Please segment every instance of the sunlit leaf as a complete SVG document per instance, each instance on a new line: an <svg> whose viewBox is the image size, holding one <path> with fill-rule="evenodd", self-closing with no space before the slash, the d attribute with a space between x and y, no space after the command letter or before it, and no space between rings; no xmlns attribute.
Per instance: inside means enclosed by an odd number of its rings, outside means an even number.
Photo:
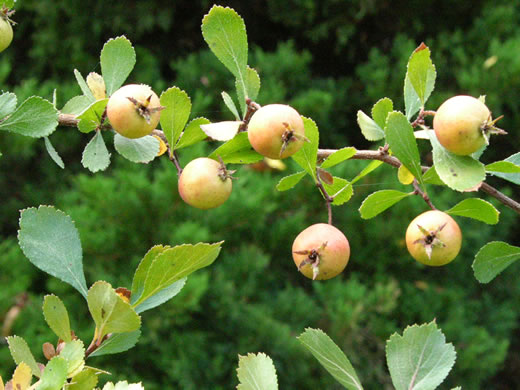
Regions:
<svg viewBox="0 0 520 390"><path fill-rule="evenodd" d="M354 147L345 147L338 150L333 153L326 158L320 166L323 168L329 168L336 165L349 159L355 155L357 151Z"/></svg>
<svg viewBox="0 0 520 390"><path fill-rule="evenodd" d="M175 145L188 121L192 107L191 100L186 92L176 87L172 87L162 93L160 99L160 105L166 108L161 111L160 120L161 127L170 146Z"/></svg>
<svg viewBox="0 0 520 390"><path fill-rule="evenodd" d="M220 141L228 141L232 139L237 135L239 128L242 124L242 121L222 121L224 122L219 122L201 125L199 126L205 134L209 137L215 140Z"/></svg>
<svg viewBox="0 0 520 390"><path fill-rule="evenodd" d="M108 96L112 95L118 88L122 86L124 82L134 67L136 62L136 58L135 51L130 41L124 36L122 36L108 40L103 47L100 57L101 69L106 88L106 92Z"/></svg>
<svg viewBox="0 0 520 390"><path fill-rule="evenodd" d="M148 163L154 159L159 153L160 141L156 138L150 135L135 139L130 139L116 133L114 137L114 146L118 153L129 160L136 163Z"/></svg>
<svg viewBox="0 0 520 390"><path fill-rule="evenodd" d="M272 359L268 356L262 353L254 354L251 353L246 356L239 356L239 365L237 369L237 375L240 383L237 387L238 390L277 390L278 387L276 371Z"/></svg>
<svg viewBox="0 0 520 390"><path fill-rule="evenodd" d="M446 211L446 213L453 215L461 216L471 218L481 221L488 224L497 224L499 220L499 211L490 203L481 199L477 198L470 198L464 200L460 202L452 208Z"/></svg>
<svg viewBox="0 0 520 390"><path fill-rule="evenodd" d="M303 171L296 173L285 177L280 180L276 186L277 190L280 191L286 191L292 188L301 181L302 178L306 175L307 175L307 172Z"/></svg>
<svg viewBox="0 0 520 390"><path fill-rule="evenodd" d="M6 119L0 123L0 130L4 130L27 136L38 138L48 136L55 131L58 125L58 112L51 102L36 96L32 96L26 100Z"/></svg>
<svg viewBox="0 0 520 390"><path fill-rule="evenodd" d="M407 193L395 190L381 190L370 195L364 200L359 210L362 218L365 219L369 219L374 217L386 210L403 199L413 194L414 193Z"/></svg>
<svg viewBox="0 0 520 390"><path fill-rule="evenodd" d="M303 147L296 153L292 157L306 172L310 174L316 182L316 175L317 155L319 140L319 133L317 125L312 119L303 117L302 118L304 122L305 136L310 142L304 142Z"/></svg>
<svg viewBox="0 0 520 390"><path fill-rule="evenodd" d="M56 295L47 295L44 299L44 303L42 308L45 320L49 326L58 337L64 341L67 342L71 341L71 332L69 318L67 310L62 301Z"/></svg>
<svg viewBox="0 0 520 390"><path fill-rule="evenodd" d="M30 368L33 376L40 377L40 370L36 361L25 340L18 336L10 336L6 338L12 358L17 365L23 363L27 364Z"/></svg>
<svg viewBox="0 0 520 390"><path fill-rule="evenodd" d="M481 283L487 283L494 279L499 274L513 263L520 259L520 247L513 246L504 242L490 242L481 248L475 257L472 267L476 278Z"/></svg>

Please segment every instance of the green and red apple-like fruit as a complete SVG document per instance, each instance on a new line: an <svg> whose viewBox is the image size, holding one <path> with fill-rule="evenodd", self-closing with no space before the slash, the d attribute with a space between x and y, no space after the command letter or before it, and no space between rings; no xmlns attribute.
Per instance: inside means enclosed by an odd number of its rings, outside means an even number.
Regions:
<svg viewBox="0 0 520 390"><path fill-rule="evenodd" d="M450 216L442 211L435 210L431 210L421 214L414 219L409 225L406 232L406 242L407 248L411 256L420 263L431 266L441 266L450 263L458 254L460 250L462 241L462 233L456 221Z"/></svg>
<svg viewBox="0 0 520 390"><path fill-rule="evenodd" d="M112 94L107 104L107 115L113 129L122 136L133 139L140 138L150 134L156 127L159 122L161 108L160 101L158 97L149 86L141 84L130 84L122 87Z"/></svg>
<svg viewBox="0 0 520 390"><path fill-rule="evenodd" d="M305 137L304 123L299 113L293 108L287 105L279 104L270 104L262 107L253 114L248 125L248 137L252 146L259 154L272 159L282 159L290 156L297 152L303 145Z"/></svg>
<svg viewBox="0 0 520 390"><path fill-rule="evenodd" d="M492 120L490 111L482 101L471 96L459 95L446 100L439 108L434 115L433 126L437 139L444 148L457 155L468 155L475 152L487 144L491 133L505 134L504 130L498 129L494 126L496 120Z"/></svg>
<svg viewBox="0 0 520 390"><path fill-rule="evenodd" d="M314 280L324 280L332 278L341 273L347 265L350 255L350 245L345 235L339 229L329 224L319 223L310 226L301 232L295 239L292 248L293 259L300 272L307 277Z"/></svg>
<svg viewBox="0 0 520 390"><path fill-rule="evenodd" d="M221 163L209 158L197 158L188 163L182 172L178 182L178 190L181 197L185 202L194 207L201 209L210 209L215 208L223 204L230 196L232 189L232 183L231 172L227 171L224 165Z"/></svg>

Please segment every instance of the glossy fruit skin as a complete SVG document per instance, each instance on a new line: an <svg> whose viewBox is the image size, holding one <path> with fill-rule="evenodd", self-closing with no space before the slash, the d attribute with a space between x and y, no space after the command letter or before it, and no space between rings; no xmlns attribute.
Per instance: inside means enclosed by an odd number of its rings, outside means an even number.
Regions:
<svg viewBox="0 0 520 390"><path fill-rule="evenodd" d="M146 85L130 84L122 87L112 94L107 105L107 115L111 125L116 132L125 137L133 139L140 138L149 134L156 128L160 118L160 110L150 114L150 123L139 113L136 106L128 97L132 98L143 104L151 95L151 99L148 107L153 108L160 107L160 101L157 95Z"/></svg>
<svg viewBox="0 0 520 390"><path fill-rule="evenodd" d="M181 197L185 202L194 207L201 209L210 209L215 208L223 204L230 196L232 189L232 181L229 176L224 180L220 177L222 164L210 158L197 158L188 163L183 170L178 182L178 190Z"/></svg>
<svg viewBox="0 0 520 390"><path fill-rule="evenodd" d="M412 257L419 262L431 266L441 266L450 263L458 254L460 250L462 241L462 233L456 221L450 216L442 211L435 210L431 210L418 215L409 225L406 232L406 244L409 252ZM442 247L433 247L431 257L429 259L424 247L421 243L415 241L425 237L424 233L419 229L418 225L428 231L432 232L437 231L443 224L447 224L435 235L446 246Z"/></svg>
<svg viewBox="0 0 520 390"><path fill-rule="evenodd" d="M303 145L304 139L292 138L285 149L280 155L283 143L282 136L286 132L288 127L283 123L288 124L290 129L295 133L303 137L305 136L304 123L299 113L293 108L287 105L279 104L270 104L262 107L253 114L248 125L248 137L252 146L259 154L272 159L282 159L290 156L297 152Z"/></svg>
<svg viewBox="0 0 520 390"><path fill-rule="evenodd" d="M444 148L457 155L468 155L478 150L486 144L486 140L482 132L482 128L491 120L491 114L486 105L479 100L470 96L461 95L450 98L443 103L436 112L433 122L433 126L438 140Z"/></svg>
<svg viewBox="0 0 520 390"><path fill-rule="evenodd" d="M13 37L13 30L11 24L4 17L0 17L0 52L4 51L11 44Z"/></svg>
<svg viewBox="0 0 520 390"><path fill-rule="evenodd" d="M350 246L347 238L340 230L329 224L319 223L310 226L304 230L295 238L292 248L294 263L299 267L300 263L306 259L307 255L294 253L308 250L309 251L314 249L319 251L319 273L315 280L326 280L335 277L344 270L348 263L350 255ZM311 265L307 264L301 268L301 273L311 280L313 277L313 270Z"/></svg>

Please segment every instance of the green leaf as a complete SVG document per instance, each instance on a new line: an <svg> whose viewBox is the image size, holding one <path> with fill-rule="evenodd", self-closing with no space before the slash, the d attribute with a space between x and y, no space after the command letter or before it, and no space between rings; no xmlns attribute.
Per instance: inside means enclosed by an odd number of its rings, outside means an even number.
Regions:
<svg viewBox="0 0 520 390"><path fill-rule="evenodd" d="M308 328L297 338L313 355L328 372L339 382L346 388L350 390L359 390L363 389L355 370L347 357L328 335L321 330Z"/></svg>
<svg viewBox="0 0 520 390"><path fill-rule="evenodd" d="M380 129L384 129L386 125L386 122L388 114L393 111L393 103L391 99L387 98L381 98L373 107L371 113L373 119L380 128Z"/></svg>
<svg viewBox="0 0 520 390"><path fill-rule="evenodd" d="M50 360L47 364L41 377L41 382L37 389L38 390L58 390L62 388L66 381L67 377L67 362L63 357L57 356Z"/></svg>
<svg viewBox="0 0 520 390"><path fill-rule="evenodd" d="M302 171L285 177L280 180L276 186L277 190L280 191L286 191L293 188L296 184L298 184L301 180L307 173L308 172Z"/></svg>
<svg viewBox="0 0 520 390"><path fill-rule="evenodd" d="M93 390L96 386L98 382L98 374L95 370L90 368L87 368L72 378L71 383L67 386L67 390Z"/></svg>
<svg viewBox="0 0 520 390"><path fill-rule="evenodd" d="M396 333L391 336L386 345L387 362L394 387L398 390L427 390L434 389L440 385L446 377L455 363L456 355L455 349L451 343L446 343L445 337L434 321L420 326L414 325L406 328L402 336Z"/></svg>
<svg viewBox="0 0 520 390"><path fill-rule="evenodd" d="M78 339L66 343L59 355L61 357L65 359L67 363L67 377L70 378L76 375L84 369L85 363L84 359L85 357L85 349L82 341Z"/></svg>
<svg viewBox="0 0 520 390"><path fill-rule="evenodd" d="M233 100L229 94L225 92L222 92L221 95L225 104L227 107L232 113L237 121L241 120L240 119L240 115Z"/></svg>
<svg viewBox="0 0 520 390"><path fill-rule="evenodd" d="M120 135L117 132L114 137L114 146L117 152L130 161L137 163L148 163L155 159L159 151L160 143L158 139L150 135L135 139L130 139Z"/></svg>
<svg viewBox="0 0 520 390"><path fill-rule="evenodd" d="M130 384L129 385L127 381L120 381L115 384L115 385L111 382L106 383L104 387L103 386L103 390L144 390L144 388L141 383L136 383Z"/></svg>
<svg viewBox="0 0 520 390"><path fill-rule="evenodd" d="M498 223L499 219L499 211L490 203L479 198L470 198L462 201L452 208L446 211L448 214L466 217L475 219L491 225Z"/></svg>
<svg viewBox="0 0 520 390"><path fill-rule="evenodd" d="M246 29L244 21L234 10L230 8L214 5L211 9L208 14L204 16L202 23L202 32L204 39L213 53L226 67L236 78L238 83L246 90L246 75L248 51L248 47Z"/></svg>
<svg viewBox="0 0 520 390"><path fill-rule="evenodd" d="M100 127L102 117L109 99L102 99L94 102L86 109L80 114L76 118L80 120L78 124L78 129L84 133L88 133L97 129Z"/></svg>
<svg viewBox="0 0 520 390"><path fill-rule="evenodd" d="M387 115L386 138L392 152L423 186L422 175L419 152L414 134L413 129L408 120L401 112L393 112Z"/></svg>
<svg viewBox="0 0 520 390"><path fill-rule="evenodd" d="M239 79L236 80L235 85L240 106L244 116L247 110L246 102L246 98L250 98L253 102L257 97L261 86L259 74L253 69L248 66L246 72L244 83L245 84L241 83Z"/></svg>
<svg viewBox="0 0 520 390"><path fill-rule="evenodd" d="M496 172L503 173L520 173L520 166L513 163L509 161L498 161L500 162L495 162L487 165L485 166L486 170L486 172L490 172L492 173Z"/></svg>
<svg viewBox="0 0 520 390"><path fill-rule="evenodd" d="M67 310L62 301L56 295L48 295L44 297L43 312L45 320L49 326L58 337L67 343L72 340L69 318Z"/></svg>
<svg viewBox="0 0 520 390"><path fill-rule="evenodd" d="M312 119L303 117L302 118L304 122L305 136L311 142L305 142L302 148L292 156L293 160L297 162L315 181L317 180L316 175L317 155L319 140L319 133L317 125Z"/></svg>
<svg viewBox="0 0 520 390"><path fill-rule="evenodd" d="M353 190L352 183L342 178L333 176L333 184L331 185L324 183L323 184L328 194L334 198L332 205L338 206L343 204L350 200L353 194Z"/></svg>
<svg viewBox="0 0 520 390"><path fill-rule="evenodd" d="M102 75L105 82L107 96L111 95L122 85L135 66L136 60L135 51L130 41L124 36L121 36L116 38L108 40L105 44L101 52L100 58Z"/></svg>
<svg viewBox="0 0 520 390"><path fill-rule="evenodd" d="M414 193L405 193L400 191L394 190L382 190L374 193L368 196L363 202L359 210L362 218L365 219L369 219L374 217L386 210L403 199L413 194Z"/></svg>
<svg viewBox="0 0 520 390"><path fill-rule="evenodd" d="M69 114L78 115L87 109L93 101L84 95L80 95L72 98L68 101L62 109L61 113L65 114Z"/></svg>
<svg viewBox="0 0 520 390"><path fill-rule="evenodd" d="M355 155L357 151L354 147L345 147L338 150L333 153L326 158L323 162L320 167L324 169L329 168L336 165L349 159Z"/></svg>
<svg viewBox="0 0 520 390"><path fill-rule="evenodd" d="M435 166L431 166L423 175L423 179L426 184L441 185L445 185L443 181L441 180L436 171Z"/></svg>
<svg viewBox="0 0 520 390"><path fill-rule="evenodd" d="M16 110L17 100L17 98L15 94L10 92L5 92L0 95L0 119L12 113Z"/></svg>
<svg viewBox="0 0 520 390"><path fill-rule="evenodd" d="M137 343L142 332L139 329L134 331L125 333L118 333L111 336L106 340L91 354L88 356L91 357L114 354L124 352L134 347Z"/></svg>
<svg viewBox="0 0 520 390"><path fill-rule="evenodd" d="M202 117L196 118L189 122L179 140L175 146L175 150L190 146L199 142L207 138L207 136L202 130L200 126L211 123L208 119Z"/></svg>
<svg viewBox="0 0 520 390"><path fill-rule="evenodd" d="M144 290L145 281L149 270L153 261L159 254L163 253L167 249L171 246L155 245L147 252L143 258L135 271L132 283L131 294L131 304L133 305L141 296Z"/></svg>
<svg viewBox="0 0 520 390"><path fill-rule="evenodd" d="M436 76L436 70L431 60L429 48L423 43L412 53L407 66L407 76L421 103L421 106L424 107L424 105L434 89Z"/></svg>
<svg viewBox="0 0 520 390"><path fill-rule="evenodd" d="M85 80L81 74L77 69L74 69L74 74L80 88L84 95L89 101L91 103L95 101L96 100L93 95Z"/></svg>
<svg viewBox="0 0 520 390"><path fill-rule="evenodd" d="M220 122L212 123L208 124L199 126L205 134L209 137L215 140L222 141L228 141L233 139L238 133L239 129L243 122L241 121L224 121Z"/></svg>
<svg viewBox="0 0 520 390"><path fill-rule="evenodd" d="M372 141L377 141L383 139L385 135L384 130L371 118L363 112L360 109L357 113L357 122L360 128L363 135L367 140Z"/></svg>
<svg viewBox="0 0 520 390"><path fill-rule="evenodd" d="M408 73L407 72L405 79L404 86L404 90L405 110L407 119L409 120L420 110L421 106L421 101L419 97L415 91L410 80Z"/></svg>
<svg viewBox="0 0 520 390"><path fill-rule="evenodd" d="M253 150L249 142L247 132L243 132L238 134L232 139L222 145L210 154L209 157L217 160L220 156L224 163L249 164L262 160L263 156Z"/></svg>
<svg viewBox="0 0 520 390"><path fill-rule="evenodd" d="M239 356L239 365L237 369L237 376L240 382L236 389L240 390L278 390L278 385L276 371L272 359L263 353L254 354L250 353L246 356Z"/></svg>
<svg viewBox="0 0 520 390"><path fill-rule="evenodd" d="M179 293L185 285L187 278L183 278L169 285L159 292L145 300L135 307L136 312L139 314L145 311L156 307L168 301Z"/></svg>
<svg viewBox="0 0 520 390"><path fill-rule="evenodd" d="M108 151L102 136L101 131L96 131L94 136L84 149L81 162L83 166L89 170L94 173L98 171L102 171L106 169L110 164L110 157L111 155Z"/></svg>
<svg viewBox="0 0 520 390"><path fill-rule="evenodd" d="M24 101L6 120L0 123L0 130L4 130L27 136L38 138L47 136L54 132L58 125L58 112L51 102L37 96L33 96Z"/></svg>
<svg viewBox="0 0 520 390"><path fill-rule="evenodd" d="M33 375L39 378L41 374L37 363L25 340L18 336L7 336L6 340L8 344L11 355L15 363L18 365L23 362L29 366Z"/></svg>
<svg viewBox="0 0 520 390"><path fill-rule="evenodd" d="M37 209L33 208L22 210L18 235L19 245L26 257L38 268L60 279L74 287L86 298L87 290L83 269L81 244L78 231L70 217L61 211L49 206L41 206Z"/></svg>
<svg viewBox="0 0 520 390"><path fill-rule="evenodd" d="M492 280L505 269L520 258L520 247L513 246L503 242L490 242L482 247L476 255L472 266L476 279L481 283L487 283Z"/></svg>
<svg viewBox="0 0 520 390"><path fill-rule="evenodd" d="M520 185L520 174L518 173L511 173L493 172L493 175L504 179L514 183L518 185ZM504 160L504 161L509 162L510 162L516 165L520 165L520 152L515 154L514 154Z"/></svg>
<svg viewBox="0 0 520 390"><path fill-rule="evenodd" d="M44 137L44 141L46 149L51 158L60 168L64 169L64 165L63 161L57 152L48 138L49 137Z"/></svg>
<svg viewBox="0 0 520 390"><path fill-rule="evenodd" d="M222 242L214 244L197 243L196 245L186 244L167 249L154 258L149 268L144 283L143 292L137 301L133 304L134 308L162 291L161 290L168 288L175 282L204 267L208 266L214 262L220 251Z"/></svg>
<svg viewBox="0 0 520 390"><path fill-rule="evenodd" d="M160 105L166 108L161 112L160 119L161 127L168 141L169 145L176 145L177 142L190 116L192 105L191 100L186 92L176 87L172 87L162 93L160 97Z"/></svg>
<svg viewBox="0 0 520 390"><path fill-rule="evenodd" d="M375 161L371 161L351 182L352 185L376 169L383 164L383 162L378 160L373 160Z"/></svg>
<svg viewBox="0 0 520 390"><path fill-rule="evenodd" d="M3 3L2 4L6 7L10 9L14 8L16 0L5 0L1 2Z"/></svg>
<svg viewBox="0 0 520 390"><path fill-rule="evenodd" d="M433 149L433 160L438 176L448 187L461 192L474 190L485 178L485 168L483 164L476 160L468 156L459 156L452 153L442 147L435 136L434 132L430 131L430 138Z"/></svg>
<svg viewBox="0 0 520 390"><path fill-rule="evenodd" d="M87 300L89 310L96 325L98 339L102 339L106 334L113 333L122 333L135 331L141 327L141 320L139 316L133 309L130 304L121 299L109 283L102 281L97 281L89 290Z"/></svg>

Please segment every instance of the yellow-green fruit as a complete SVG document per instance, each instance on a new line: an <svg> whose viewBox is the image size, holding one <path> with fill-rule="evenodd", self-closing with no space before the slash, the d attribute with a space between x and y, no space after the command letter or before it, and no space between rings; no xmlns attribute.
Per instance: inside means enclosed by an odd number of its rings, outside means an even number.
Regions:
<svg viewBox="0 0 520 390"><path fill-rule="evenodd" d="M13 37L13 30L10 22L4 17L0 17L0 52L4 51L11 44Z"/></svg>
<svg viewBox="0 0 520 390"><path fill-rule="evenodd" d="M462 241L462 234L458 225L454 219L446 213L436 210L431 210L418 215L410 224L406 232L406 242L407 248L411 256L420 263L431 266L441 266L450 263L458 254L460 250Z"/></svg>
<svg viewBox="0 0 520 390"><path fill-rule="evenodd" d="M107 104L107 115L113 129L121 135L128 138L135 139L148 135L155 129L159 122L160 116L160 101L158 97L149 86L145 85L130 84L122 87L112 94Z"/></svg>
<svg viewBox="0 0 520 390"><path fill-rule="evenodd" d="M218 207L228 199L232 190L232 181L222 164L210 158L198 158L188 163L183 170L178 182L178 190L181 197L185 202L194 207L201 209L210 209Z"/></svg>
<svg viewBox="0 0 520 390"><path fill-rule="evenodd" d="M287 105L279 104L270 104L262 107L254 113L248 125L248 137L252 146L259 154L272 159L282 159L290 156L297 152L303 145L305 133L304 127L304 123L299 113L293 108ZM286 144L284 148L284 136L286 141Z"/></svg>
<svg viewBox="0 0 520 390"><path fill-rule="evenodd" d="M461 95L450 98L443 103L436 112L433 121L433 125L437 138L443 147L455 154L460 155L468 155L474 153L486 144L486 140L484 133L486 126L491 120L491 114L487 106L478 99L470 96Z"/></svg>
<svg viewBox="0 0 520 390"><path fill-rule="evenodd" d="M300 270L302 274L311 279L324 280L332 278L338 275L344 270L348 263L350 255L350 248L349 243L345 235L339 229L329 224L319 223L310 226L301 232L295 239L292 247L293 259L296 265ZM303 266L300 266L302 262L305 262Z"/></svg>

